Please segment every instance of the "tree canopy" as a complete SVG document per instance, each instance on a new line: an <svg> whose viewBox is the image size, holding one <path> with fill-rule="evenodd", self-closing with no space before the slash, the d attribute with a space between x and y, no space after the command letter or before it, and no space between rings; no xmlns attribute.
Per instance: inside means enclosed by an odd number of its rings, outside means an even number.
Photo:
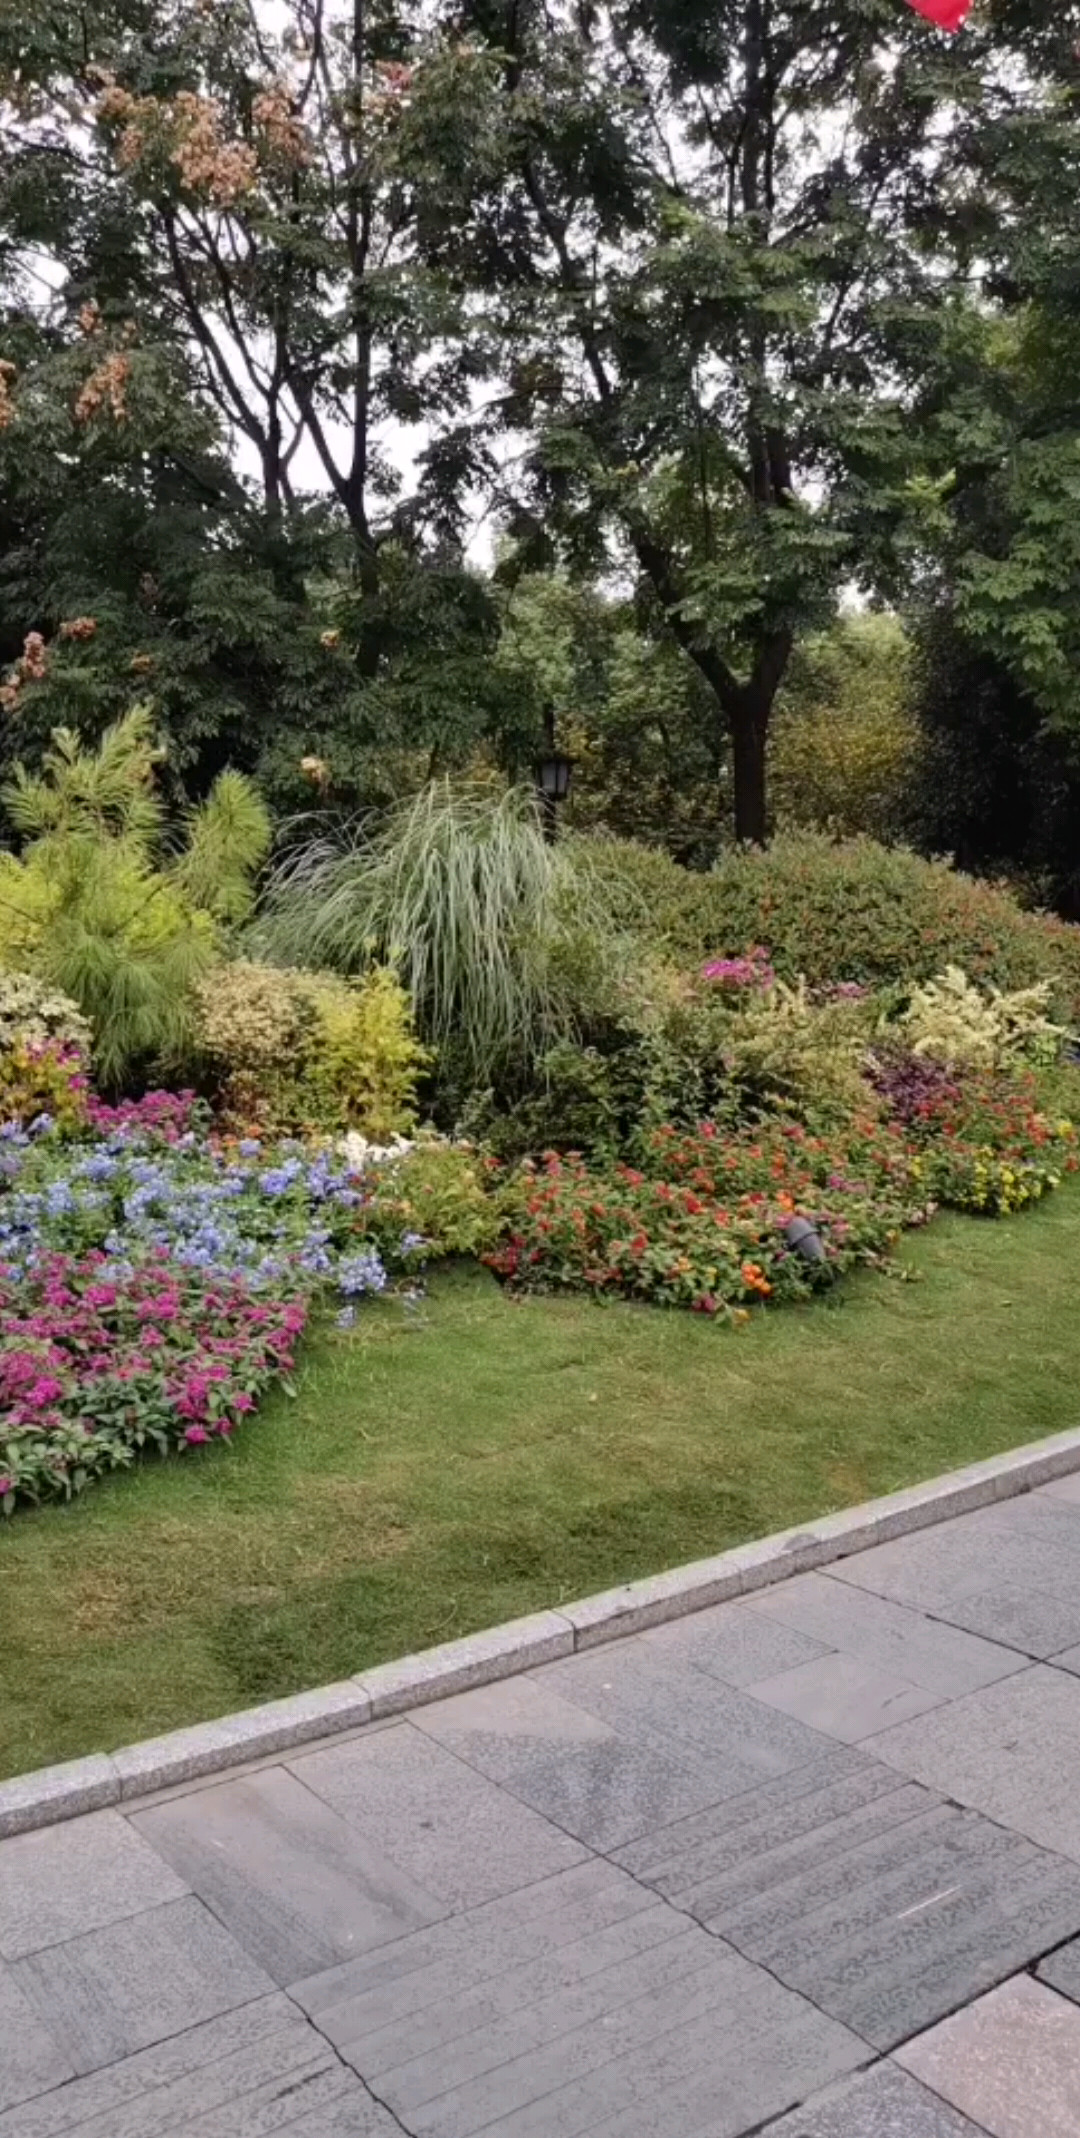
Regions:
<svg viewBox="0 0 1080 2138"><path fill-rule="evenodd" d="M478 753L518 773L538 744L554 698L583 753L582 810L624 832L668 823L686 855L704 859L725 832L764 839L772 710L851 590L915 616L937 612L1060 733L1077 726L1077 66L1074 9L992 0L950 41L894 0L611 0L287 0L269 12L253 1L85 0L70 9L0 0L0 653L7 666L0 757L34 756L59 721L95 738L136 699L153 703L176 791L205 792L227 762L257 773L279 807L384 800ZM472 542L478 522L501 537L492 563Z"/></svg>

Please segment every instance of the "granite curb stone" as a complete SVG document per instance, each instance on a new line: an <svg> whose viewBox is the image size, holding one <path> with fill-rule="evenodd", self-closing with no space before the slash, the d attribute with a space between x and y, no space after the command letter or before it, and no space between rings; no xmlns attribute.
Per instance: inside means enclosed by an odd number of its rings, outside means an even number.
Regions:
<svg viewBox="0 0 1080 2138"><path fill-rule="evenodd" d="M540 1665L757 1590L984 1506L1037 1489L1080 1470L1079 1427L757 1542L379 1667L355 1678L124 1748L0 1781L0 1839L272 1755Z"/></svg>
<svg viewBox="0 0 1080 2138"><path fill-rule="evenodd" d="M369 1699L371 1720L402 1714L417 1706L475 1688L571 1655L575 1647L574 1629L565 1612L548 1610L391 1662L358 1675L357 1683Z"/></svg>

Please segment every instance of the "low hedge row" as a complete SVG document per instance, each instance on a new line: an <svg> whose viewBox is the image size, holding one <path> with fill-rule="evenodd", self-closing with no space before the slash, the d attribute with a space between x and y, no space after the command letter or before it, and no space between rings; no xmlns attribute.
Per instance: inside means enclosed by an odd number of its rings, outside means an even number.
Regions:
<svg viewBox="0 0 1080 2138"><path fill-rule="evenodd" d="M578 841L578 851L622 919L679 963L742 953L751 945L766 944L778 975L789 980L803 973L811 984L853 980L873 987L929 979L951 965L960 966L972 979L1010 990L1047 977L1055 984L1055 1010L1070 1019L1080 1014L1080 929L1053 917L1023 909L1007 889L967 877L947 864L863 838L839 842L818 834L794 833L777 837L767 850L733 849L708 873L689 872L660 851L617 840Z"/></svg>

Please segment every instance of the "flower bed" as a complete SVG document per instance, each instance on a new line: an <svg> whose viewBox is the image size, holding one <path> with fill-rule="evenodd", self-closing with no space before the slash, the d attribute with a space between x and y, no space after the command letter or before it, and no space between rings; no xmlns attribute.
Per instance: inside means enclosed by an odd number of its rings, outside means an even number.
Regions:
<svg viewBox="0 0 1080 2138"><path fill-rule="evenodd" d="M240 1276L222 1278L179 1266L163 1249L119 1276L103 1254L44 1253L20 1274L6 1273L0 1295L0 1502L9 1512L20 1495L36 1500L78 1491L93 1478L131 1461L148 1444L162 1453L226 1436L274 1380L287 1373L308 1312L305 1300L265 1300Z"/></svg>
<svg viewBox="0 0 1080 2138"><path fill-rule="evenodd" d="M950 1069L917 1055L894 1055L875 1064L872 1079L910 1146L921 1155L926 1181L936 1201L955 1209L994 1216L1018 1210L1056 1186L1064 1172L1078 1169L1077 1134L1071 1121L1050 1119L1040 1110L1037 1079L1030 1073L1008 1075Z"/></svg>
<svg viewBox="0 0 1080 2138"><path fill-rule="evenodd" d="M793 1125L729 1137L706 1123L695 1136L661 1128L649 1139L642 1168L619 1164L602 1171L551 1153L540 1168L522 1167L502 1191L508 1237L486 1260L497 1273L519 1286L583 1288L716 1313L742 1314L754 1300L801 1298L845 1268L879 1262L903 1227L921 1222L927 1212L918 1162L897 1137L868 1126L839 1148ZM821 1259L806 1259L788 1239L791 1220L806 1217L821 1243Z"/></svg>
<svg viewBox="0 0 1080 2138"><path fill-rule="evenodd" d="M902 1229L924 1222L937 1204L993 1215L1022 1208L1078 1164L1073 1126L1040 1111L1038 1077L1013 1065L997 1071L944 1065L897 1043L898 1026L873 1003L838 1025L850 988L780 990L763 950L707 969L713 1004L721 993L723 1062L742 1066L720 1093L731 1119L687 1129L636 1125L622 1146L637 1162L555 1154L504 1174L492 1158L433 1137L376 1146L352 1135L338 1145L222 1134L193 1093L160 1091L109 1106L90 1091L76 1042L51 1035L17 1056L21 1108L0 1130L0 1507L70 1493L149 1446L168 1454L226 1435L284 1371L312 1308L331 1306L348 1328L361 1302L398 1282L413 1287L427 1259L444 1253L478 1257L516 1288L588 1290L743 1320L753 1304L801 1299L854 1265L881 1265ZM51 1104L29 1118L43 1092Z"/></svg>
<svg viewBox="0 0 1080 2138"><path fill-rule="evenodd" d="M579 1157L549 1154L541 1167L522 1166L501 1191L506 1237L486 1258L490 1267L517 1287L586 1289L711 1312L743 1313L754 1300L800 1298L849 1267L879 1264L902 1229L925 1221L937 1204L992 1215L1019 1208L1043 1194L1077 1164L1075 1132L1069 1122L1050 1123L1038 1112L1029 1080L928 1077L919 1110L903 1121L867 1115L825 1135L779 1120L730 1134L707 1122L691 1135L661 1127L646 1139L641 1166L588 1167ZM819 1260L799 1254L789 1236L792 1217L807 1219L822 1246Z"/></svg>
<svg viewBox="0 0 1080 2138"><path fill-rule="evenodd" d="M73 1141L58 1135L48 1117L0 1129L0 1507L9 1514L19 1500L71 1494L149 1445L166 1454L226 1434L291 1363L293 1347L314 1302L337 1299L340 1321L348 1326L359 1302L400 1277L409 1282L434 1253L474 1248L490 1234L491 1216L482 1170L467 1151L433 1143L357 1153L216 1137L190 1094L156 1093L112 1108L90 1099L82 1133Z"/></svg>

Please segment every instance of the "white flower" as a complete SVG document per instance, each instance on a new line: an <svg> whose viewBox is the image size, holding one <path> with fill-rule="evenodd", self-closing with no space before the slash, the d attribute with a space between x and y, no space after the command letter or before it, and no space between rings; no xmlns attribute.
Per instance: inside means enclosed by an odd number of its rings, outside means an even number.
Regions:
<svg viewBox="0 0 1080 2138"><path fill-rule="evenodd" d="M379 1145L369 1141L357 1131L350 1131L343 1137L339 1146L347 1161L351 1171L358 1173L373 1165L377 1165L401 1158L414 1148L412 1141L396 1135L388 1144Z"/></svg>

